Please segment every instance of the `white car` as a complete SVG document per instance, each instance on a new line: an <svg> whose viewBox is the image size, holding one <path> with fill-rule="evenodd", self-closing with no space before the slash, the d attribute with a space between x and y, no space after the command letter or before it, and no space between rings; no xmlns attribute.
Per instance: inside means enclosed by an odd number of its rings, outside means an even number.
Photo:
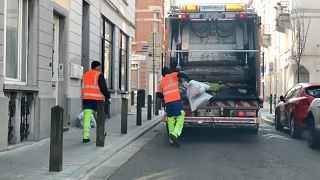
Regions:
<svg viewBox="0 0 320 180"><path fill-rule="evenodd" d="M308 141L309 148L315 149L320 148L320 98L315 98L312 102L310 106L308 111L308 115L304 122L308 127L310 134ZM320 97L320 92L319 90L317 97Z"/></svg>

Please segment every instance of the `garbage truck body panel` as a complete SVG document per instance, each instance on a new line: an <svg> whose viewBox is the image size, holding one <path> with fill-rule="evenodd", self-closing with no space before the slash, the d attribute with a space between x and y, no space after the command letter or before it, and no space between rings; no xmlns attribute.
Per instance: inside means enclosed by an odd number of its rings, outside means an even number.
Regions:
<svg viewBox="0 0 320 180"><path fill-rule="evenodd" d="M181 93L184 100L184 108L186 116L185 121L185 127L202 127L225 128L247 128L257 132L259 127L258 113L261 101L260 94L260 53L259 49L260 37L260 18L253 9L248 9L244 4L202 4L198 5L183 5L178 8L172 8L166 21L165 38L166 53L165 54L166 59L164 64L173 68L178 68L192 79L197 81L209 83L218 83L221 87L219 91L211 93L214 97L205 105L192 112L187 98Z"/></svg>

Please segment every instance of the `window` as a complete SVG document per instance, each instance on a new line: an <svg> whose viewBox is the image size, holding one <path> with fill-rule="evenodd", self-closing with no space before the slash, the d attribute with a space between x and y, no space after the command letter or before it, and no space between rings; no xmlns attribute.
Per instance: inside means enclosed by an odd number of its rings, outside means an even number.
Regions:
<svg viewBox="0 0 320 180"><path fill-rule="evenodd" d="M154 19L157 20L159 19L159 12L154 12Z"/></svg>
<svg viewBox="0 0 320 180"><path fill-rule="evenodd" d="M285 99L289 100L290 98L297 97L297 96L301 89L302 88L301 85L296 85L298 86L295 86L289 90L285 97Z"/></svg>
<svg viewBox="0 0 320 180"><path fill-rule="evenodd" d="M300 85L296 86L294 92L293 93L293 97L298 97L300 90L301 92L302 87L303 86Z"/></svg>
<svg viewBox="0 0 320 180"><path fill-rule="evenodd" d="M320 86L313 86L315 87L310 87L306 89L306 94L313 97L318 98L320 98Z"/></svg>
<svg viewBox="0 0 320 180"><path fill-rule="evenodd" d="M294 94L295 87L292 87L287 93L285 96L286 101L287 100L293 97L293 92Z"/></svg>
<svg viewBox="0 0 320 180"><path fill-rule="evenodd" d="M21 82L26 83L27 79L27 74L28 42L28 0L6 0L5 17L5 46L6 44L5 53L5 76L6 82Z"/></svg>
<svg viewBox="0 0 320 180"><path fill-rule="evenodd" d="M120 38L119 59L119 88L121 91L125 91L128 89L127 86L127 74L128 54L127 50L128 46L128 36L127 36L121 32L119 40Z"/></svg>
<svg viewBox="0 0 320 180"><path fill-rule="evenodd" d="M112 76L113 72L112 71L113 67L112 69L113 47L113 24L110 23L106 18L102 18L103 20L103 25L102 29L103 35L102 41L103 47L103 54L102 67L103 65L102 71L104 72L104 76L106 79L106 81L108 88L113 89L113 80Z"/></svg>

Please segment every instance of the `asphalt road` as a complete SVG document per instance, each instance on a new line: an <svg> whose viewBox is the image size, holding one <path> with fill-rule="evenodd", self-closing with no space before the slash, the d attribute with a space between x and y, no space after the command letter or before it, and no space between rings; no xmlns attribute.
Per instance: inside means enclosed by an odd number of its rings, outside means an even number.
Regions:
<svg viewBox="0 0 320 180"><path fill-rule="evenodd" d="M289 137L288 133L275 131L273 127L263 123L260 128L258 135L251 135L243 132L225 131L198 131L186 132L181 139L183 143L180 148L170 147L167 142L167 137L164 125L160 129L158 134L137 153L114 173L109 179L114 180L125 180L129 179L146 180L156 179L163 180L171 179L184 180L228 179L233 180L265 179L267 180L282 179L294 180L298 179L305 180L320 180L320 151L308 149L306 140L302 139L296 140Z"/></svg>

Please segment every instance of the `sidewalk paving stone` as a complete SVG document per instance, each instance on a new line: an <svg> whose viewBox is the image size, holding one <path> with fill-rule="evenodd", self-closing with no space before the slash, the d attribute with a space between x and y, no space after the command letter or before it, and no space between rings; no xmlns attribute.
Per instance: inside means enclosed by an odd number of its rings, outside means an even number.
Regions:
<svg viewBox="0 0 320 180"><path fill-rule="evenodd" d="M39 142L31 143L29 141L27 146L3 152L0 152L0 179L63 179L80 179L85 176L91 171L109 159L118 152L132 142L141 136L146 132L158 124L162 119L162 115L158 116L153 116L151 120L147 120L146 112L146 108L143 108L142 115L142 126L136 126L136 115L135 108L131 108L134 110L128 114L128 134L121 134L121 115L106 120L106 130L107 134L104 147L96 147L95 128L91 129L91 143L82 144L82 129L71 129L63 134L64 141L63 144L63 170L60 172L49 172L49 158L50 140L46 139Z"/></svg>
<svg viewBox="0 0 320 180"><path fill-rule="evenodd" d="M260 112L262 120L263 120L268 124L274 126L274 108L272 114L270 114L270 104L268 103L264 103L264 108L260 110L262 111Z"/></svg>

